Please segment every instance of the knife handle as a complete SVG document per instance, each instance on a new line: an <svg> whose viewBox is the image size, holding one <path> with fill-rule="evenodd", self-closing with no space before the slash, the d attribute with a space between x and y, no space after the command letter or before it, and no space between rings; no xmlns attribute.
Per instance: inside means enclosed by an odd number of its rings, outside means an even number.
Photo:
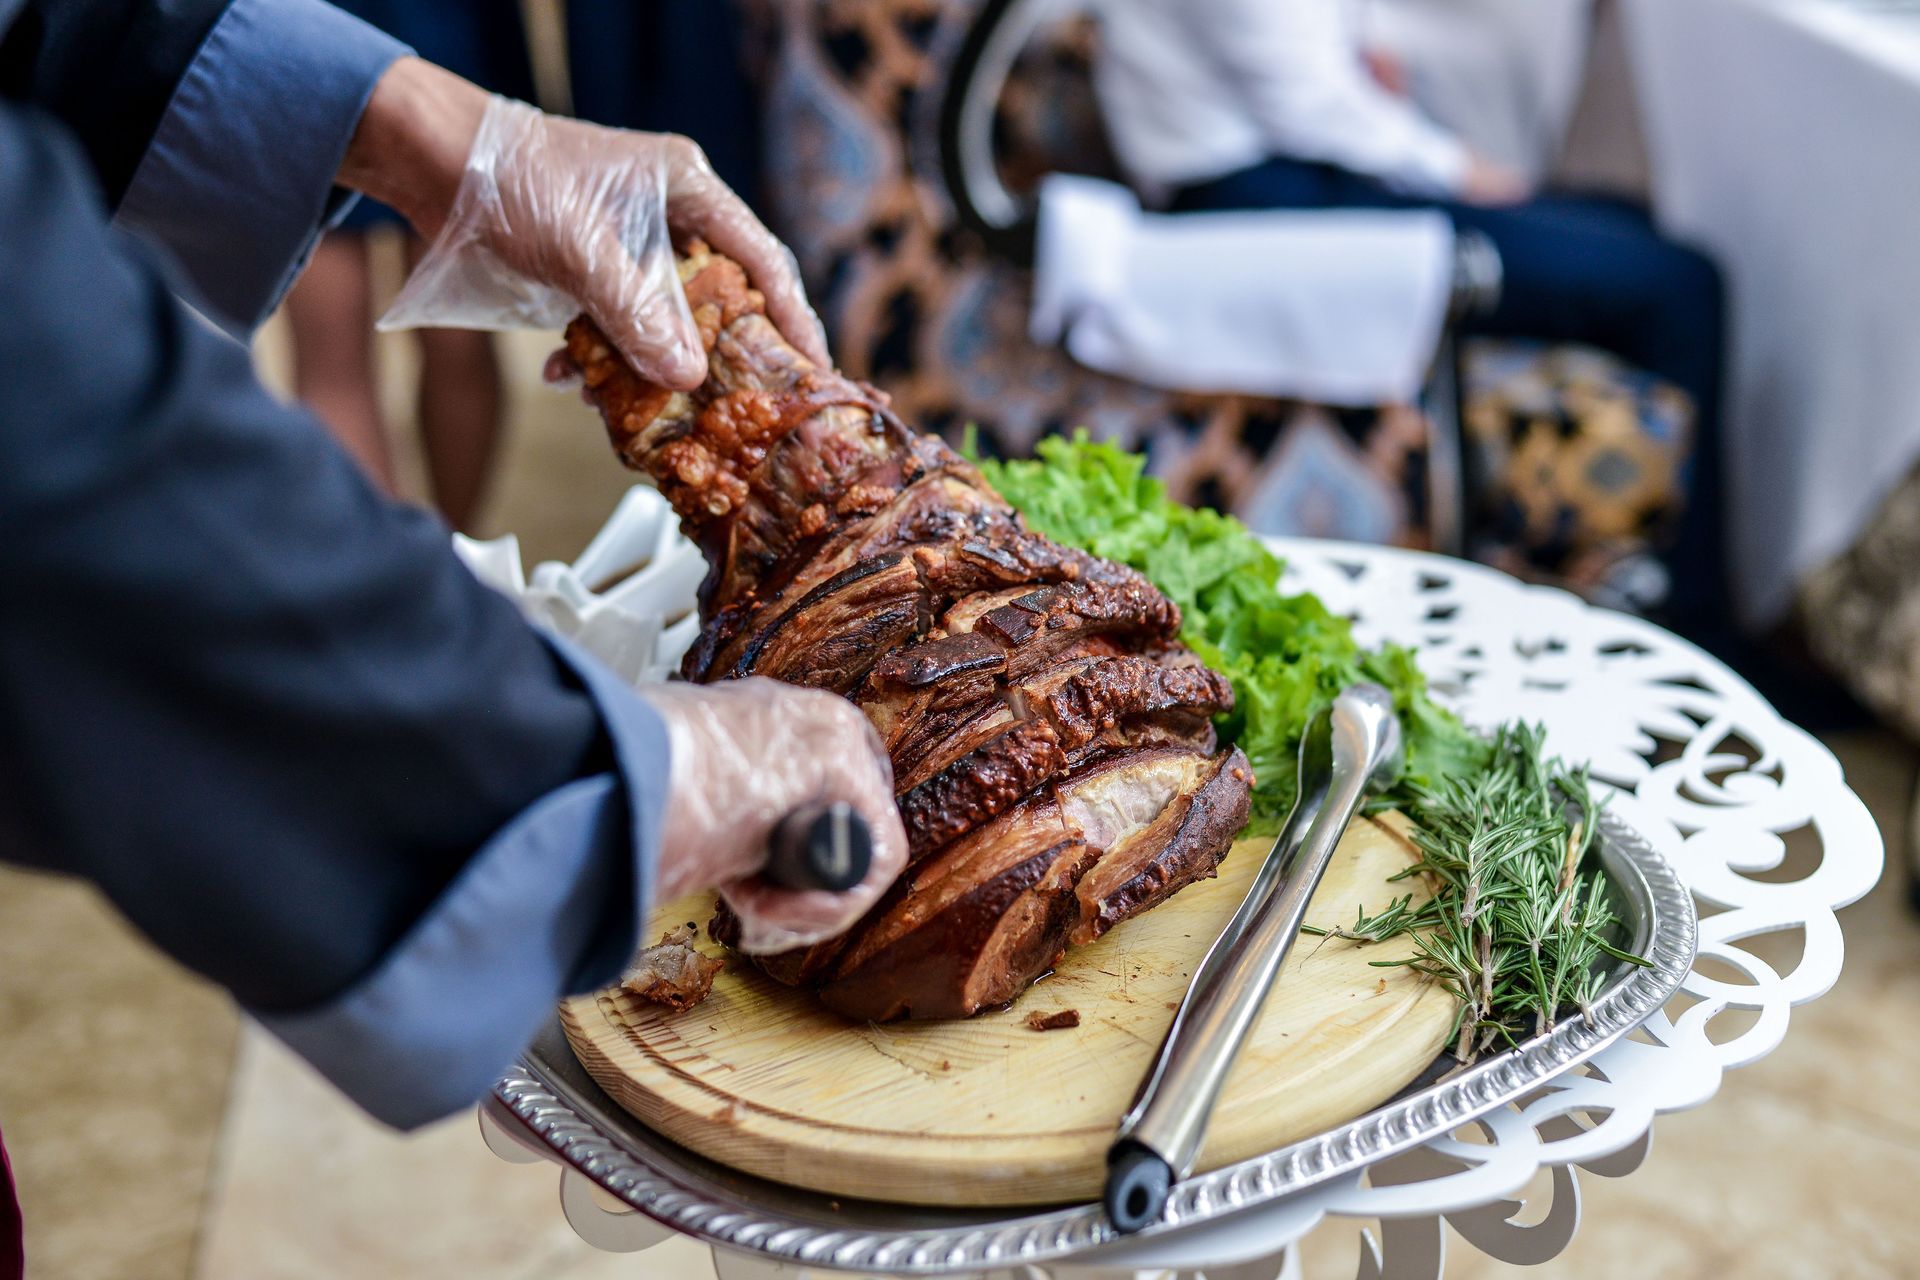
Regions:
<svg viewBox="0 0 1920 1280"><path fill-rule="evenodd" d="M848 803L837 802L803 807L792 812L776 826L770 839L768 858L761 875L785 889L843 892L863 882L870 870L873 852L871 832L864 818Z"/></svg>

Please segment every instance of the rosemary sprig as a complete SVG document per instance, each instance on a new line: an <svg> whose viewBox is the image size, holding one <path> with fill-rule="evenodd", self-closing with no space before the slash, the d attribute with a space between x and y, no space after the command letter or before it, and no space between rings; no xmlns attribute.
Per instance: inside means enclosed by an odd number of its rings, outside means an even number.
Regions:
<svg viewBox="0 0 1920 1280"><path fill-rule="evenodd" d="M1516 1043L1519 1035L1539 1035L1570 1011L1587 1017L1604 982L1603 958L1646 964L1611 941L1618 919L1604 872L1590 863L1599 814L1586 771L1544 756L1544 728L1513 723L1496 733L1488 766L1467 776L1413 782L1403 788L1398 801L1415 825L1412 835L1422 859L1394 878L1426 877L1435 893L1417 906L1409 893L1371 916L1360 910L1352 927L1311 931L1367 944L1410 935L1415 953L1408 958L1372 962L1379 967L1407 967L1437 980L1461 1002L1452 1035L1455 1057L1469 1063L1497 1042Z"/></svg>

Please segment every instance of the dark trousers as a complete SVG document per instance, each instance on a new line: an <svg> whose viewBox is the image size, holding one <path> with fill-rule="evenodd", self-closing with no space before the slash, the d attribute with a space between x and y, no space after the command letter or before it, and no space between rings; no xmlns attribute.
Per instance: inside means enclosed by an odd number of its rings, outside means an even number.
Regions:
<svg viewBox="0 0 1920 1280"><path fill-rule="evenodd" d="M1696 406L1696 437L1685 511L1668 561L1674 580L1670 614L1689 629L1725 618L1727 594L1722 530L1719 420L1724 353L1724 296L1720 274L1710 258L1661 236L1638 207L1612 198L1547 194L1513 206L1487 207L1399 195L1369 179L1329 165L1279 158L1178 192L1175 211L1246 209L1438 208L1459 226L1483 232L1498 248L1504 269L1501 299L1492 314L1469 318L1460 328L1467 334L1581 343L1599 347L1687 392Z"/></svg>

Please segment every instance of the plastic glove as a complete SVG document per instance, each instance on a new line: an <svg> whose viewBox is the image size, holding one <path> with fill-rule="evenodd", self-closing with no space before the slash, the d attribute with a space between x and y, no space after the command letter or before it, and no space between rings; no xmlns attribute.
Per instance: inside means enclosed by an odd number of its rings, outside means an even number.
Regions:
<svg viewBox="0 0 1920 1280"><path fill-rule="evenodd" d="M712 685L664 684L645 686L640 692L667 722L671 751L670 792L663 828L656 888L660 901L715 885L741 922L740 949L752 953L773 953L832 937L856 921L896 877L906 862L907 842L893 797L891 768L879 739L860 710L842 697L758 677ZM874 847L871 871L860 885L844 893L786 890L758 878L773 828L794 809L811 802L850 802L870 824Z"/></svg>
<svg viewBox="0 0 1920 1280"><path fill-rule="evenodd" d="M584 309L642 377L686 390L703 381L708 363L677 277L670 233L701 237L741 264L768 301L769 314L784 335L815 362L829 364L823 330L805 298L794 258L715 173L696 144L685 137L610 129L544 113L531 106L496 96L487 105L446 220L379 327L560 328Z"/></svg>

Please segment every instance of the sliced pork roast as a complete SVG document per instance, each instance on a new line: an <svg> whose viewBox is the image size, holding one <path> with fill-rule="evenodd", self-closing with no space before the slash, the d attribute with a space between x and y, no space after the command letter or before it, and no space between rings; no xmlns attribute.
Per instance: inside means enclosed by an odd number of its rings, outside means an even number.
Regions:
<svg viewBox="0 0 1920 1280"><path fill-rule="evenodd" d="M831 1009L861 1019L958 1018L1011 1001L1065 952L1213 872L1247 818L1252 772L1239 750L1218 750L1211 721L1233 707L1230 685L1178 644L1179 609L1136 572L1037 536L962 457L893 416L882 393L811 363L777 333L739 265L695 242L680 257L680 275L710 360L706 383L686 394L642 382L583 316L567 329L567 347L623 461L656 480L710 563L700 597L703 632L684 662L686 678L707 682L758 674L843 693L866 711L888 749L912 854L908 869L867 915L840 938L755 962L778 981L813 988ZM734 926L722 910L713 932L730 942Z"/></svg>

